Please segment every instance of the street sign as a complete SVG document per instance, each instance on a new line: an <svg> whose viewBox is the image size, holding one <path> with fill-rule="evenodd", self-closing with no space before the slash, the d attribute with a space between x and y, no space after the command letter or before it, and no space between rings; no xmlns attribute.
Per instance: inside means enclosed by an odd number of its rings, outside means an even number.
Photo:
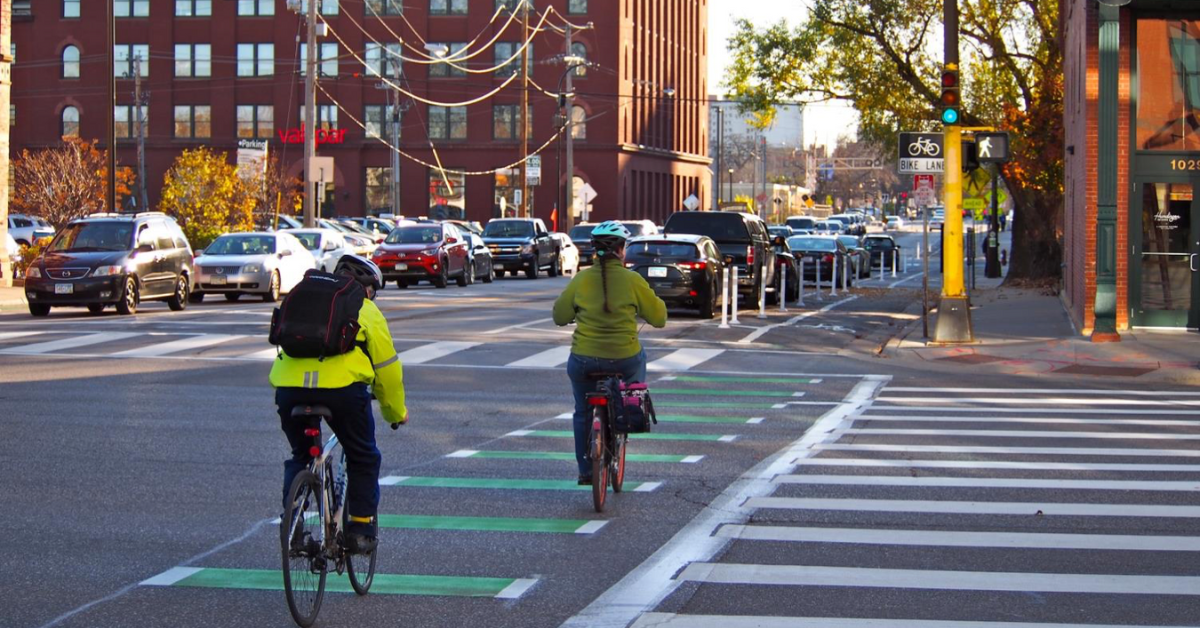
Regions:
<svg viewBox="0 0 1200 628"><path fill-rule="evenodd" d="M241 178L248 180L265 172L267 164L268 148L267 140L239 139L236 157L237 171Z"/></svg>
<svg viewBox="0 0 1200 628"><path fill-rule="evenodd" d="M531 155L526 162L526 177L529 185L539 185L541 177L541 155Z"/></svg>
<svg viewBox="0 0 1200 628"><path fill-rule="evenodd" d="M522 204L522 198L523 200L522 190L518 188L513 190L514 204L518 209Z"/></svg>
<svg viewBox="0 0 1200 628"><path fill-rule="evenodd" d="M594 188L587 183L585 183L578 190L577 195L584 205L590 204L598 195Z"/></svg>
<svg viewBox="0 0 1200 628"><path fill-rule="evenodd" d="M700 203L699 198L694 194L690 194L683 202L683 204L686 209L690 211L695 211L699 207Z"/></svg>
<svg viewBox="0 0 1200 628"><path fill-rule="evenodd" d="M963 198L963 208L969 210L982 210L987 208L987 202L985 199L976 197Z"/></svg>
<svg viewBox="0 0 1200 628"><path fill-rule="evenodd" d="M913 176L913 188L918 189L925 187L932 189L934 184L934 176L931 174L918 174Z"/></svg>
<svg viewBox="0 0 1200 628"><path fill-rule="evenodd" d="M975 133L977 159L979 163L1006 163L1010 160L1009 141L1009 135L1005 132L999 133Z"/></svg>
<svg viewBox="0 0 1200 628"><path fill-rule="evenodd" d="M313 156L310 162L310 180L315 183L320 183L331 184L335 182L334 158L330 156Z"/></svg>
<svg viewBox="0 0 1200 628"><path fill-rule="evenodd" d="M912 133L904 132L899 134L898 148L899 170L900 174L921 173L939 173L944 171L943 147L944 137L943 133Z"/></svg>

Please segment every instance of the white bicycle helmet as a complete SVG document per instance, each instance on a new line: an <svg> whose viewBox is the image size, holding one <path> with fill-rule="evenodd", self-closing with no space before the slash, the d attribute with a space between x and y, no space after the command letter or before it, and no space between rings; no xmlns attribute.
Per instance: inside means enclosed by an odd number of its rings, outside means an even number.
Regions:
<svg viewBox="0 0 1200 628"><path fill-rule="evenodd" d="M339 259L334 270L334 274L344 274L354 278L366 287L370 287L377 291L383 287L383 276L379 267L370 260L354 254L346 254Z"/></svg>

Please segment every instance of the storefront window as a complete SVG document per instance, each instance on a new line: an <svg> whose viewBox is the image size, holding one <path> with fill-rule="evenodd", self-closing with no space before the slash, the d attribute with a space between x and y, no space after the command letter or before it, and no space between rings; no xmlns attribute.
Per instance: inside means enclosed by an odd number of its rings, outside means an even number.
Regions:
<svg viewBox="0 0 1200 628"><path fill-rule="evenodd" d="M1138 19L1137 24L1137 71L1138 81L1136 145L1138 150L1200 151L1200 119L1197 115L1200 110L1200 21L1176 19Z"/></svg>
<svg viewBox="0 0 1200 628"><path fill-rule="evenodd" d="M391 167L366 167L365 172L366 187L365 192L367 209L369 214L377 214L391 211L392 206L391 197Z"/></svg>
<svg viewBox="0 0 1200 628"><path fill-rule="evenodd" d="M436 220L455 219L465 219L465 176L463 172L450 169L443 169L430 168L429 173L429 189L430 193L428 217Z"/></svg>
<svg viewBox="0 0 1200 628"><path fill-rule="evenodd" d="M1191 306L1191 273L1188 241L1191 230L1190 220L1193 190L1191 185L1175 183L1147 183L1142 186L1142 214L1141 307L1146 310L1188 310Z"/></svg>

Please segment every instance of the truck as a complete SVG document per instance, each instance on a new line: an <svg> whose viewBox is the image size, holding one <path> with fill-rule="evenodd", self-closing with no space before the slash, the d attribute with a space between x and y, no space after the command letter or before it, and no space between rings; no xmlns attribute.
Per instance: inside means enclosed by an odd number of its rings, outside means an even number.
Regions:
<svg viewBox="0 0 1200 628"><path fill-rule="evenodd" d="M502 278L508 272L515 276L522 271L530 279L537 279L542 268L547 268L549 277L555 277L561 275L561 257L558 243L552 238L543 221L535 218L504 218L490 221L483 231L482 238L492 255L495 274L497 278Z"/></svg>

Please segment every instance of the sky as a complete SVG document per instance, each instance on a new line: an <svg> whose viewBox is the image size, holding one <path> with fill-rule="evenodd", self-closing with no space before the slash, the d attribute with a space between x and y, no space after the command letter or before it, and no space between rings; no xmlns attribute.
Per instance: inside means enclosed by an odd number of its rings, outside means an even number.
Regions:
<svg viewBox="0 0 1200 628"><path fill-rule="evenodd" d="M724 95L724 89L721 85L726 68L730 62L730 56L727 50L727 40L734 32L734 19L745 18L760 26L770 25L783 17L794 23L803 15L802 0L709 0L708 29L708 69L710 92L716 95ZM807 106L804 119L805 133L805 147L815 144L833 147L839 135L854 136L857 117L856 113L843 103L820 103ZM789 8L781 12L781 5Z"/></svg>

